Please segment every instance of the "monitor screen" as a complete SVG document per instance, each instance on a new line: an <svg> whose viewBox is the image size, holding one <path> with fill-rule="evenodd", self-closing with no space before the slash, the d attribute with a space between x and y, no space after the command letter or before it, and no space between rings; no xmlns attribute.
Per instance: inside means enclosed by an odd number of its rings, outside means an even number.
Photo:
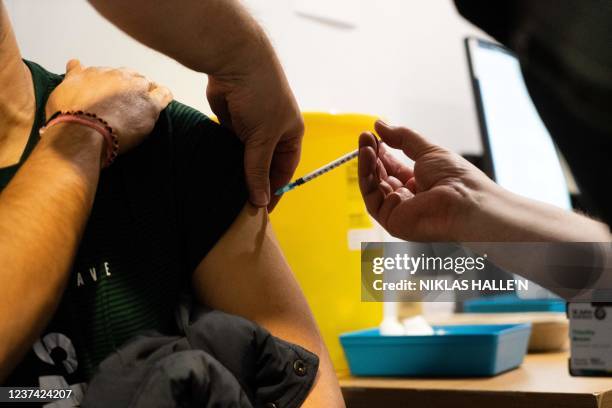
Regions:
<svg viewBox="0 0 612 408"><path fill-rule="evenodd" d="M529 95L518 60L512 52L499 44L474 38L467 38L466 43L475 98L477 103L485 160L488 164L490 173L496 182L506 189L523 196L550 204L568 210L572 209L567 182L556 148ZM550 298L556 296L545 289L532 283L527 290L517 294L522 298Z"/></svg>
<svg viewBox="0 0 612 408"><path fill-rule="evenodd" d="M492 176L499 185L517 194L554 205L564 209L571 209L571 203L566 179L555 146L530 97L526 87L518 60L512 52L497 44L470 37L466 42L474 87L477 102L485 152L491 168Z"/></svg>

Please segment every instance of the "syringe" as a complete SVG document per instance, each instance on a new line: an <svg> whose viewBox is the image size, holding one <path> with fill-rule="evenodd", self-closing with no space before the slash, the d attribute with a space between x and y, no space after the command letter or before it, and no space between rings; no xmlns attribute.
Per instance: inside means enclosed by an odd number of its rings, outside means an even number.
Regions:
<svg viewBox="0 0 612 408"><path fill-rule="evenodd" d="M279 196L292 190L297 187L318 177L324 174L357 157L359 153L359 149L349 153L316 170L288 184L283 187L278 189L275 193L275 195Z"/></svg>

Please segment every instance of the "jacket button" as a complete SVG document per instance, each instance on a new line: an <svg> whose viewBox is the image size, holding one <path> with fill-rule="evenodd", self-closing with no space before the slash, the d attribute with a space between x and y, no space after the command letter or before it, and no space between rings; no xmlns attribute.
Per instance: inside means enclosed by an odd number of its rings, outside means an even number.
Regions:
<svg viewBox="0 0 612 408"><path fill-rule="evenodd" d="M307 367L306 368L306 363L302 360L296 360L293 365L294 372L299 376L303 376L306 375Z"/></svg>
<svg viewBox="0 0 612 408"><path fill-rule="evenodd" d="M277 408L277 405L274 403L267 403L266 405L265 403L265 408Z"/></svg>

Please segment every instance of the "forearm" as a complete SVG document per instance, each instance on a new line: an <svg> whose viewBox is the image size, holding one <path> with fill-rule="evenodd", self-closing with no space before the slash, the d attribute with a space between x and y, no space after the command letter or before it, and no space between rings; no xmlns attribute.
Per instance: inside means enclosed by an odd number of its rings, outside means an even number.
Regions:
<svg viewBox="0 0 612 408"><path fill-rule="evenodd" d="M58 124L47 131L30 156L0 196L0 265L0 297L2 304L0 311L0 382L6 377L33 343L53 314L62 295L81 234L91 209L98 181L102 146L102 137L94 131L80 125L68 124Z"/></svg>
<svg viewBox="0 0 612 408"><path fill-rule="evenodd" d="M89 0L92 5L106 18L128 34L144 44L175 59L188 67L197 71L213 75L234 74L257 64L255 55L264 52L274 56L271 45L260 27L244 8L239 0L192 0L164 1L130 0Z"/></svg>
<svg viewBox="0 0 612 408"><path fill-rule="evenodd" d="M506 271L518 274L552 291L567 300L586 299L591 295L590 289L609 289L612 284L612 276L602 272L610 253L608 244L600 244L610 241L610 234L607 226L588 217L518 196L493 185L491 191L486 192L470 216L465 218L461 233L457 233L456 237L468 247L481 254L487 254L489 260ZM582 267L578 268L564 265L569 260Z"/></svg>
<svg viewBox="0 0 612 408"><path fill-rule="evenodd" d="M274 335L290 342L298 344L317 355L321 361L314 387L304 405L315 407L334 407L343 405L338 382L326 348L320 335L305 298L284 257L274 237L265 210L257 210L247 205L231 228L200 265L195 275L194 285L201 301L214 308L253 320L268 330Z"/></svg>
<svg viewBox="0 0 612 408"><path fill-rule="evenodd" d="M582 215L523 197L514 194L496 185L492 185L477 198L472 200L473 204L465 217L458 221L453 234L456 241L466 242L610 242L610 231L606 225Z"/></svg>

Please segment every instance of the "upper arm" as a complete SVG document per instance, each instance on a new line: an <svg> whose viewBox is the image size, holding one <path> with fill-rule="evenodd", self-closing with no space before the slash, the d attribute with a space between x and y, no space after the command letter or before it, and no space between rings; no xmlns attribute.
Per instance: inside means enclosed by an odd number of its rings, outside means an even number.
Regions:
<svg viewBox="0 0 612 408"><path fill-rule="evenodd" d="M272 231L266 209L255 209L248 203L231 226L198 266L193 276L194 291L200 301L214 308L250 319L264 327L275 336L299 345L318 355L320 362L314 386L303 406L308 407L344 407L337 379L330 359L303 294L286 261Z"/></svg>
<svg viewBox="0 0 612 408"><path fill-rule="evenodd" d="M174 115L173 124L178 137L175 141L176 176L181 246L187 273L192 274L193 289L199 301L212 308L249 319L257 323L279 338L297 344L318 355L320 362L314 388L303 406L342 406L342 401L332 365L305 298L275 238L265 209L257 209L248 204L243 165L243 150L239 141L227 131L207 120L202 120L202 114L192 112L188 115ZM172 104L170 111L180 105Z"/></svg>
<svg viewBox="0 0 612 408"><path fill-rule="evenodd" d="M289 335L286 320L291 320L302 331L303 337L308 337L307 331L312 330L316 337L316 326L301 290L275 238L265 209L256 209L248 203L231 226L198 266L193 276L194 289L201 301L212 307L226 312L243 316L260 324L278 336Z"/></svg>
<svg viewBox="0 0 612 408"><path fill-rule="evenodd" d="M199 263L232 224L246 203L248 195L244 174L243 160L244 154L243 145L233 133L217 124L198 111L174 101L167 110L170 120L170 130L172 134L174 184L180 252L183 262L183 270L186 275L191 275Z"/></svg>
<svg viewBox="0 0 612 408"><path fill-rule="evenodd" d="M248 204L243 163L243 145L231 132L212 122L202 114L181 104L173 103L168 110L171 120L174 150L175 184L181 254L184 259L185 272L192 275L195 290L202 301L211 307L255 321L275 334L276 322L282 321L283 330L287 330L286 320L292 320L299 324L304 338L311 332L316 336L316 327L303 294L275 238L265 209L257 209Z"/></svg>

